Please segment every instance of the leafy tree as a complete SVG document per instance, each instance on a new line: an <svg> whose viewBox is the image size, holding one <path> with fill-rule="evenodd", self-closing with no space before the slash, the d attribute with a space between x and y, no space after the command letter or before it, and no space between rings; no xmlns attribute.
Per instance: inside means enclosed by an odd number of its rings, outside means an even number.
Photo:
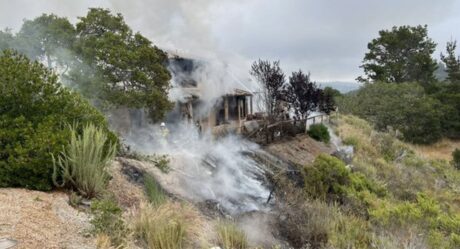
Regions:
<svg viewBox="0 0 460 249"><path fill-rule="evenodd" d="M172 106L167 97L169 86L170 75L165 66L167 61L167 54L151 44L149 40L138 33L134 33L125 22L121 14L112 15L109 10L97 8L91 8L85 17L81 17L77 27L78 39L75 46L76 52L84 64L75 68L71 74L72 81L79 83L79 87L89 89L97 93L99 98L111 104L136 108L145 108L153 121L161 119ZM94 70L84 70L89 67Z"/></svg>
<svg viewBox="0 0 460 249"><path fill-rule="evenodd" d="M435 50L436 45L427 35L427 26L419 26L414 27L408 26L393 27L391 30L380 30L378 38L373 39L368 45L369 50L365 55L361 66L364 70L366 77L360 77L357 79L363 82L370 81L375 82L375 81L399 83L406 82L416 82L425 84L429 84L435 80L434 73L437 67L437 63L431 56Z"/></svg>
<svg viewBox="0 0 460 249"><path fill-rule="evenodd" d="M56 75L38 62L32 62L24 56L5 49L0 55L0 88L2 92L0 96L0 187L23 187L42 190L48 190L52 188L52 173L53 169L52 154L58 154L69 139L70 133L67 124L77 123L81 125L89 123L94 123L109 133L110 141L115 142L116 138L114 134L109 132L107 123L104 116L78 95L64 88L58 83Z"/></svg>
<svg viewBox="0 0 460 249"><path fill-rule="evenodd" d="M382 83L378 82L373 84L366 84L356 92L347 96L339 102L339 108L342 112L349 113L359 116L373 123L377 130L385 130L389 127L399 130L403 134L403 138L407 141L415 143L431 143L440 139L443 134L442 124L443 116L443 105L436 99L426 95L424 89L419 85L415 83Z"/></svg>
<svg viewBox="0 0 460 249"><path fill-rule="evenodd" d="M289 82L284 91L284 98L289 104L292 109L293 109L296 116L301 119L307 118L310 112L316 110L319 105L320 97L322 93L321 89L318 88L316 84L310 80L310 74L305 74L300 70L297 72L293 72L289 78Z"/></svg>
<svg viewBox="0 0 460 249"><path fill-rule="evenodd" d="M279 65L279 61L275 61L272 63L268 61L264 61L259 59L259 61L254 62L251 67L250 74L255 77L260 87L261 93L261 101L270 119L278 118L277 117L279 114L279 110L278 106L282 98L280 93L285 82L285 76L282 70Z"/></svg>
<svg viewBox="0 0 460 249"><path fill-rule="evenodd" d="M296 117L300 119L305 119L313 111L322 111L328 114L335 109L335 104L333 95L336 94L332 88L325 88L325 90L319 88L310 78L310 74L305 74L300 70L297 72L293 72L289 78L289 82L284 86L281 98L288 103L290 108L294 110Z"/></svg>
<svg viewBox="0 0 460 249"><path fill-rule="evenodd" d="M451 82L459 82L460 84L460 56L456 56L455 52L456 46L456 41L451 41L447 43L446 48L447 56L442 53L441 54L441 59L445 64L446 65L447 79Z"/></svg>
<svg viewBox="0 0 460 249"><path fill-rule="evenodd" d="M335 97L339 97L342 96L342 93L338 90L332 87L331 87L328 86L323 89L324 92L329 94L330 95L335 98Z"/></svg>
<svg viewBox="0 0 460 249"><path fill-rule="evenodd" d="M76 32L74 26L69 22L67 18L59 17L53 14L44 14L32 20L25 20L16 38L20 45L16 49L25 54L30 58L46 62L46 65L50 68L58 66L65 67L67 68L72 58L72 47L76 37Z"/></svg>
<svg viewBox="0 0 460 249"><path fill-rule="evenodd" d="M336 109L336 103L335 98L340 97L341 93L337 90L333 88L329 87L326 87L322 90L320 90L319 96L319 110L327 114L329 114Z"/></svg>
<svg viewBox="0 0 460 249"><path fill-rule="evenodd" d="M4 31L0 31L0 51L7 49L9 49L14 48L15 40L15 38L10 29L5 29Z"/></svg>
<svg viewBox="0 0 460 249"><path fill-rule="evenodd" d="M440 89L430 95L440 101L443 105L441 110L443 114L442 123L442 130L444 135L450 138L456 139L460 139L460 84L453 82L446 83L439 83L437 87Z"/></svg>

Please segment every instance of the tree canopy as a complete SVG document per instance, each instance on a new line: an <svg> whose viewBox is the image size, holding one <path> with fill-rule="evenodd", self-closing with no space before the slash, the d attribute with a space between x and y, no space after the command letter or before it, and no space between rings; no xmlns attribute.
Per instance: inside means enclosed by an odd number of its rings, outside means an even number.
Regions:
<svg viewBox="0 0 460 249"><path fill-rule="evenodd" d="M365 75L358 78L361 81L374 81L399 83L406 82L416 82L426 84L433 82L435 79L434 73L437 68L437 63L431 56L435 50L436 44L427 36L427 26L419 26L414 27L408 26L393 27L391 30L380 30L378 38L373 39L368 45L368 51L365 55L361 66L364 70Z"/></svg>
<svg viewBox="0 0 460 249"><path fill-rule="evenodd" d="M167 95L169 87L170 74L166 67L167 59L166 53L156 47L146 38L138 33L134 33L124 21L121 14L112 15L109 10L101 9L91 9L85 17L81 17L77 27L78 38L75 46L77 55L81 57L83 62L96 70L96 72L92 72L93 78L85 80L87 84L100 84L104 99L116 105L147 109L152 120L157 120L163 117L166 111L170 109L172 105L168 100ZM83 80L88 72L79 68L72 75L81 75L77 79Z"/></svg>
<svg viewBox="0 0 460 249"><path fill-rule="evenodd" d="M445 71L447 72L447 77L446 79L451 82L459 82L460 84L460 56L456 56L455 51L457 46L456 41L449 41L446 46L446 50L447 54L445 56L442 52L441 54L441 58L442 62L444 62L446 67Z"/></svg>
<svg viewBox="0 0 460 249"><path fill-rule="evenodd" d="M153 121L160 120L173 105L167 99L169 87L170 74L166 67L167 59L167 54L155 46L146 38L138 33L134 33L124 20L121 14L113 15L109 10L97 8L89 9L87 16L81 17L75 28L66 18L59 17L53 14L44 14L32 20L25 20L18 34L13 34L10 30L0 31L0 49L14 49L26 55L31 59L43 62L49 67L60 73L61 81L82 93L100 108L111 107L122 107L145 109Z"/></svg>
<svg viewBox="0 0 460 249"><path fill-rule="evenodd" d="M438 141L443 136L442 123L444 119L443 107L437 99L426 95L423 88L416 83L387 83L377 82L372 84L367 83L355 93L339 99L340 110L345 113L350 113L366 119L372 122L378 130L385 130L391 127L401 132L405 141L416 143L426 144Z"/></svg>
<svg viewBox="0 0 460 249"><path fill-rule="evenodd" d="M32 62L26 57L10 51L6 50L0 53L0 88L2 92L0 96L0 187L23 187L44 190L52 189L52 154L58 154L66 143L69 136L69 131L67 127L70 124L82 124L92 123L108 132L108 125L103 115L77 94L70 91L62 86L58 81L58 77L39 62ZM116 141L115 135L109 132L111 142Z"/></svg>
<svg viewBox="0 0 460 249"><path fill-rule="evenodd" d="M289 104L291 109L293 109L296 116L301 119L305 119L310 113L318 108L321 96L320 89L317 88L316 84L310 80L310 74L305 74L300 70L297 72L293 72L289 79L288 83L284 89L284 98Z"/></svg>
<svg viewBox="0 0 460 249"><path fill-rule="evenodd" d="M282 100L281 94L280 94L285 83L285 75L280 67L280 61L275 61L273 62L261 60L259 60L253 63L251 68L250 73L257 81L260 87L260 93L261 101L265 110L270 118L275 118L279 113L278 103Z"/></svg>
<svg viewBox="0 0 460 249"><path fill-rule="evenodd" d="M71 52L73 44L76 38L76 32L74 26L69 22L67 18L59 17L53 14L42 14L42 15L32 20L25 20L19 32L16 37L17 44L15 48L29 57L29 58L44 62L50 68L58 66L66 66L71 58Z"/></svg>

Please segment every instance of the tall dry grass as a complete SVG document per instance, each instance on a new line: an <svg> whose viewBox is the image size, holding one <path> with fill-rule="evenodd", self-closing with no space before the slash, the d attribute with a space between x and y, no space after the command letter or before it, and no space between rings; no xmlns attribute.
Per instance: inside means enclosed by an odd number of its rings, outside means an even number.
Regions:
<svg viewBox="0 0 460 249"><path fill-rule="evenodd" d="M179 249L189 247L191 241L198 241L201 235L200 230L202 226L199 213L186 204L168 202L164 202L163 204L156 206L151 204L141 203L138 214L134 217L133 226L134 234L145 242L148 248L153 249Z"/></svg>
<svg viewBox="0 0 460 249"><path fill-rule="evenodd" d="M228 221L224 221L224 222L219 223L217 227L218 243L221 248L226 249L244 249L248 248L248 242L247 237L244 232L240 229L233 223Z"/></svg>
<svg viewBox="0 0 460 249"><path fill-rule="evenodd" d="M451 161L452 159L452 152L456 149L460 149L460 141L458 140L444 139L436 143L429 145L411 145L412 149L417 152L418 155L426 159L430 159L435 160L439 159L442 160Z"/></svg>

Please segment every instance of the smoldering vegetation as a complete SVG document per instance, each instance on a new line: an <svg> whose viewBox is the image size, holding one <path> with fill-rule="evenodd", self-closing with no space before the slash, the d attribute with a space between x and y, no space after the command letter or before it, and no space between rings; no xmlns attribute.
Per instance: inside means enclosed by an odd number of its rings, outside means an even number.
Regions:
<svg viewBox="0 0 460 249"><path fill-rule="evenodd" d="M234 135L218 139L212 138L210 134L205 132L200 134L194 125L190 124L179 123L169 126L169 137L164 137L159 126L147 125L140 129L135 130L125 137L125 141L130 149L145 155L166 154L170 159L171 172L167 174L173 174L179 178L180 186L163 186L167 188L180 188L185 191L185 198L198 202L202 202L210 200L218 202L222 209L231 214L260 210L270 209L267 201L269 194L269 182L266 176L271 170L255 159L254 154L264 153L258 145Z"/></svg>

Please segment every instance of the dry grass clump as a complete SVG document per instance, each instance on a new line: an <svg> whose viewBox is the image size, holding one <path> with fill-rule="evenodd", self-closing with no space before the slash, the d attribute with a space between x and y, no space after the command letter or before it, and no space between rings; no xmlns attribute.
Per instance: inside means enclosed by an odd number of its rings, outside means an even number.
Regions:
<svg viewBox="0 0 460 249"><path fill-rule="evenodd" d="M142 203L140 207L139 212L134 219L134 234L145 242L148 248L155 249L176 249L185 248L190 242L199 240L201 222L199 216L199 214L188 205L179 203L167 202L157 206L154 205Z"/></svg>
<svg viewBox="0 0 460 249"><path fill-rule="evenodd" d="M436 143L429 145L411 145L411 146L415 152L416 151L418 155L424 158L434 160L444 160L448 161L452 160L452 153L456 148L460 149L460 140L442 139L442 140Z"/></svg>
<svg viewBox="0 0 460 249"><path fill-rule="evenodd" d="M248 244L247 237L243 231L238 228L235 224L231 222L226 221L219 224L218 224L217 228L218 242L219 246L223 248L224 249L244 249L248 248Z"/></svg>
<svg viewBox="0 0 460 249"><path fill-rule="evenodd" d="M96 248L99 249L109 249L113 248L111 244L111 238L107 234L101 233L96 236Z"/></svg>
<svg viewBox="0 0 460 249"><path fill-rule="evenodd" d="M307 200L303 189L296 186L289 179L286 175L280 175L277 180L277 195L280 200L278 209L281 213L278 218L276 224L280 234L285 239L295 248L303 248L308 245L308 248L322 248L327 246L332 230L334 227L332 214L335 210L333 206L328 205L326 202L319 199L313 200Z"/></svg>

